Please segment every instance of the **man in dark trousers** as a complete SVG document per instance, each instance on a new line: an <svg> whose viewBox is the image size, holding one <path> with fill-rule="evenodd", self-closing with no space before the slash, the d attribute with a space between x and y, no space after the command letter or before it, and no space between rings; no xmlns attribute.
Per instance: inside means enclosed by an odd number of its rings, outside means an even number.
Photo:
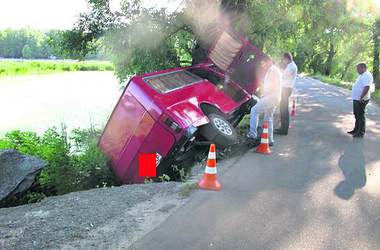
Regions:
<svg viewBox="0 0 380 250"><path fill-rule="evenodd" d="M292 92L295 80L296 80L297 72L298 70L296 65L293 60L293 58L290 52L285 52L282 57L281 65L285 68L282 72L282 92L280 104L281 127L274 131L275 134L286 135L288 134L289 124L289 98Z"/></svg>
<svg viewBox="0 0 380 250"><path fill-rule="evenodd" d="M363 137L365 133L366 127L365 109L370 99L370 87L373 82L373 77L371 73L367 70L367 66L365 62L361 62L356 65L357 72L359 73L359 76L352 88L353 110L355 117L355 126L353 130L346 132L353 135L353 137Z"/></svg>

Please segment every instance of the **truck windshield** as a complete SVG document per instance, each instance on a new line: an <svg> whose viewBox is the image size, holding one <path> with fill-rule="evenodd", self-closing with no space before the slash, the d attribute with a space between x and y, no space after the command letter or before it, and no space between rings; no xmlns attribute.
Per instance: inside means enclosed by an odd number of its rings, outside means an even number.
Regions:
<svg viewBox="0 0 380 250"><path fill-rule="evenodd" d="M144 81L154 89L159 92L162 93L166 93L172 91L181 87L187 85L198 82L203 80L201 78L189 72L184 70L179 70L181 71L175 71L163 74L146 77L143 78Z"/></svg>

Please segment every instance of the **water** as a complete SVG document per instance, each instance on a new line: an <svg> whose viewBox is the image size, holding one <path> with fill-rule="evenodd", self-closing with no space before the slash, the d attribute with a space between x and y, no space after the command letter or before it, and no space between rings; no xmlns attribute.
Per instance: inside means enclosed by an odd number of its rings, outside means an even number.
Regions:
<svg viewBox="0 0 380 250"><path fill-rule="evenodd" d="M52 126L61 127L60 123L65 123L69 130L75 128L104 127L106 122L121 94L121 91L117 79L112 72L70 72L40 76L0 77L0 137L13 130L32 131L41 134L47 129Z"/></svg>

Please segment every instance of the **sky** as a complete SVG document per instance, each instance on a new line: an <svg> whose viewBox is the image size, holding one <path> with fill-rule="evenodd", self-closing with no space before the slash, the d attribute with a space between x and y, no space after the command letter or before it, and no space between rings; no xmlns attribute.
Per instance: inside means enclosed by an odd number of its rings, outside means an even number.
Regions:
<svg viewBox="0 0 380 250"><path fill-rule="evenodd" d="M40 30L61 29L71 29L81 13L88 11L86 0L0 0L0 30L4 30L8 28L19 29L28 27ZM169 0L170 4L167 0L142 0L143 4L146 6L162 6L170 8L174 11L181 3L181 0ZM112 9L117 9L120 0L112 0L111 5Z"/></svg>

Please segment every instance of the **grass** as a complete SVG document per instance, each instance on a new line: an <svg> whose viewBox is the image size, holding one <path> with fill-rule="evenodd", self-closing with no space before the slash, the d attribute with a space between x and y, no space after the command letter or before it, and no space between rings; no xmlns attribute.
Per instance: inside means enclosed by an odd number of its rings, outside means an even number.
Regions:
<svg viewBox="0 0 380 250"><path fill-rule="evenodd" d="M110 62L105 62L87 61L83 62L67 61L45 61L41 60L35 61L18 61L4 60L0 62L0 76L7 76L30 75L40 75L71 71L112 71L115 69L114 65Z"/></svg>
<svg viewBox="0 0 380 250"><path fill-rule="evenodd" d="M323 82L326 83L328 83L337 86L352 90L352 87L353 83L349 82L345 82L340 79L336 78L331 78L326 76L320 75L312 75L313 78Z"/></svg>
<svg viewBox="0 0 380 250"><path fill-rule="evenodd" d="M182 187L180 191L180 194L185 197L189 197L197 188L197 183L193 183L189 184L186 184L186 186Z"/></svg>
<svg viewBox="0 0 380 250"><path fill-rule="evenodd" d="M349 82L345 82L337 78L331 78L326 76L318 75L309 75L313 78L323 82L326 83L337 86L341 87L352 90L353 83ZM376 103L380 105L380 90L377 89L377 90L371 93L371 99L375 101Z"/></svg>

